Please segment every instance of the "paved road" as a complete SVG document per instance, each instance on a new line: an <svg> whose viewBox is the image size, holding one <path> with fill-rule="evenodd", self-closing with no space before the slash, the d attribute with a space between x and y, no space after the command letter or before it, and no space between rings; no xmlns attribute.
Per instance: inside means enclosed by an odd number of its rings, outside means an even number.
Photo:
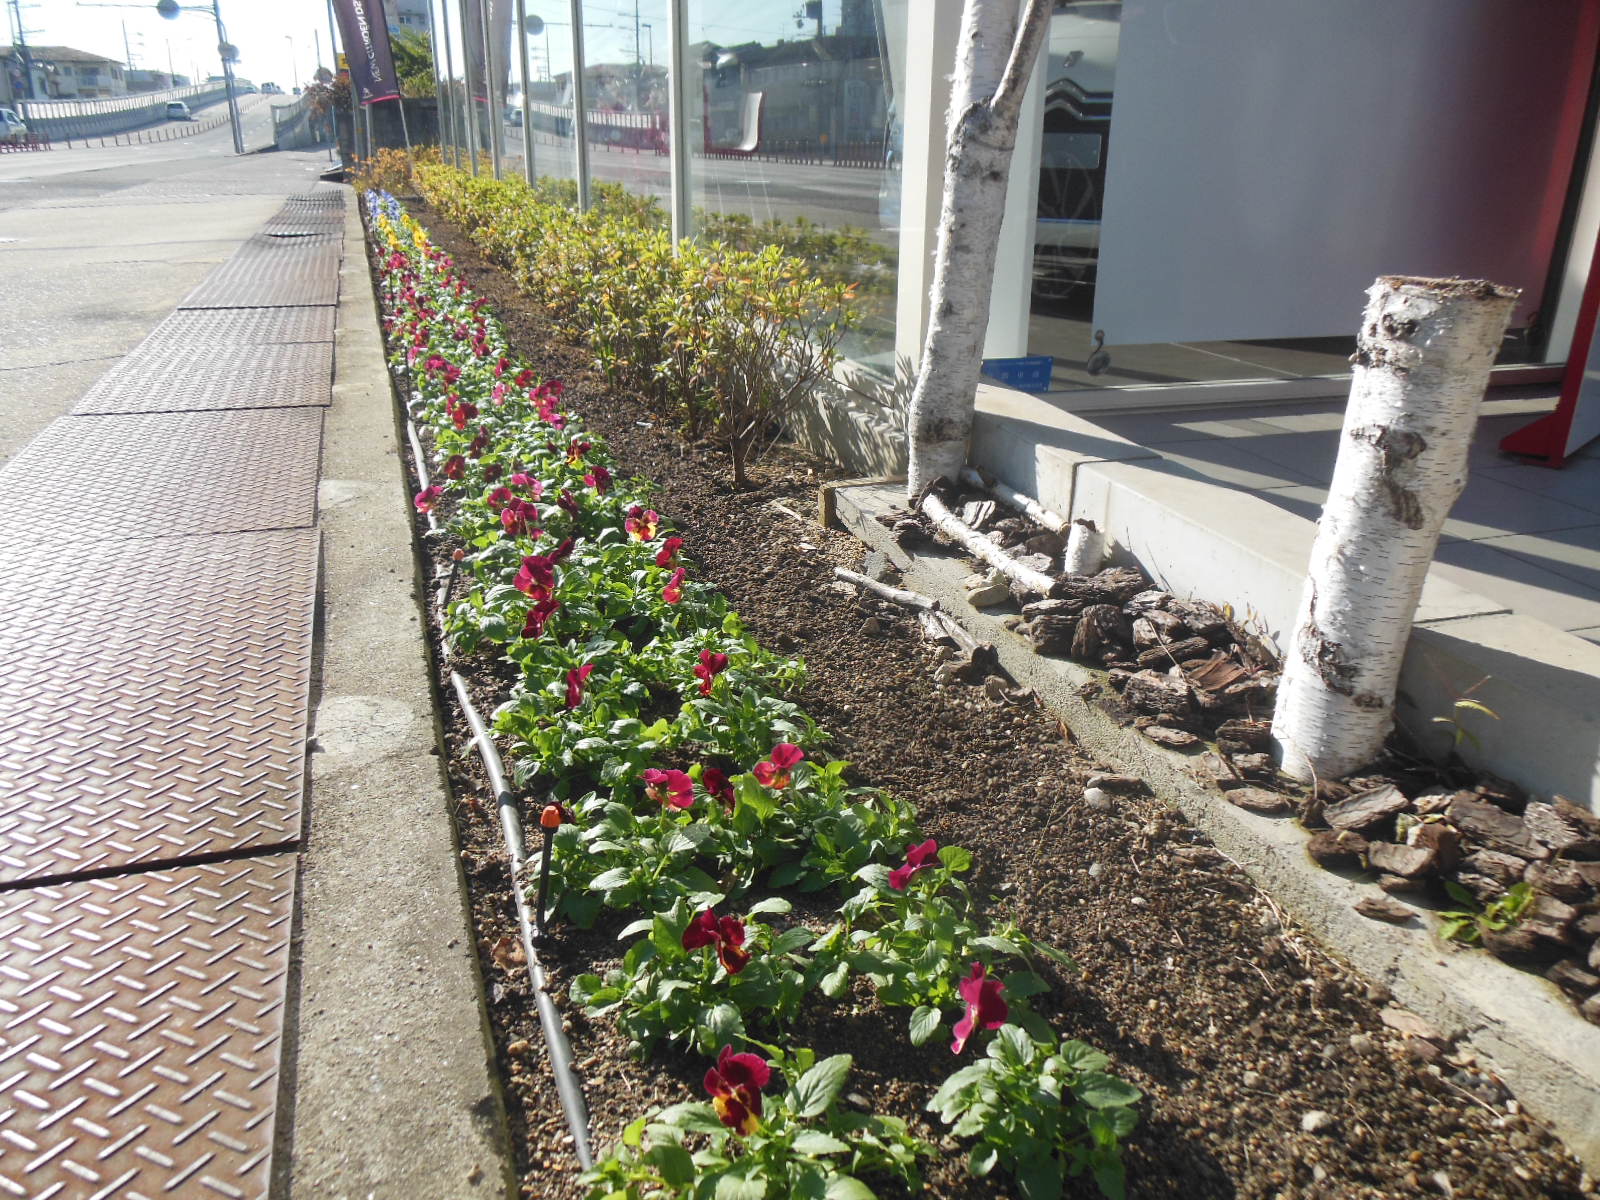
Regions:
<svg viewBox="0 0 1600 1200"><path fill-rule="evenodd" d="M694 159L690 169L695 206L730 213L745 213L758 221L789 220L801 216L830 227L849 225L875 232L880 230L880 190L886 172L870 168L760 161L752 159ZM622 183L631 191L656 195L665 203L670 183L667 156L595 145L590 148L591 170L595 179ZM572 146L536 141L533 147L536 169L543 174L572 177ZM521 130L508 126L506 144L511 171L521 171ZM889 245L896 239L892 230L882 236Z"/></svg>
<svg viewBox="0 0 1600 1200"><path fill-rule="evenodd" d="M286 195L305 190L328 165L325 151L234 155L227 125L189 138L149 145L93 147L0 155L0 462L7 461L45 425L71 407L116 360L138 343L194 286L280 207ZM262 97L247 97L242 110L247 147L260 149L271 142L270 104Z"/></svg>

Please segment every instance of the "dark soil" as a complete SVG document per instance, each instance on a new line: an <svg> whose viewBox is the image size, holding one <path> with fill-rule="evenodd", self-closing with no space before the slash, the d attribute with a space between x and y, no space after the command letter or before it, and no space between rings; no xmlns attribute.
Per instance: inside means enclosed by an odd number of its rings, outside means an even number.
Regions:
<svg viewBox="0 0 1600 1200"><path fill-rule="evenodd" d="M833 565L857 566L863 550L851 536L790 515L814 513L817 482L839 472L782 446L754 465L754 487L732 491L727 458L711 447L681 445L668 421L608 388L581 350L560 342L508 279L418 201L411 207L505 324L516 351L545 376L565 380L569 404L608 441L625 474L646 475L661 487L656 506L676 524L704 577L717 582L765 644L805 656L810 672L800 701L833 737L830 752L854 762L862 778L915 802L929 836L971 848L978 863L975 893L992 893L1035 937L1067 949L1082 967L1039 1005L1060 1031L1102 1047L1148 1096L1125 1152L1131 1196L1213 1198L1563 1197L1600 1196L1576 1162L1470 1059L1391 1032L1377 1017L1388 997L1344 968L1298 930L1178 813L1150 796L1118 796L1107 810L1083 802L1081 781L1097 767L1047 709L989 701L981 689L934 683L931 656L911 623L864 606L832 581ZM462 843L524 1195L551 1199L582 1196L523 968L493 947L516 928L491 797L452 698L444 711ZM793 1041L856 1056L853 1089L937 1142L920 1109L953 1063L947 1044L911 1048L902 1011L884 1012L861 993L835 1006L822 1001ZM601 1153L627 1121L653 1107L698 1097L704 1063L667 1054L640 1065L611 1025L565 1009L592 1116L595 1149ZM616 959L615 924L592 931L558 930L550 950L555 987ZM962 1175L963 1150L947 1145L928 1171L931 1195L968 1198L1009 1195L998 1179L974 1183ZM479 671L479 700L492 709L504 684ZM1302 1118L1317 1111L1333 1119L1320 1133L1303 1132ZM1069 1195L1098 1194L1078 1180Z"/></svg>

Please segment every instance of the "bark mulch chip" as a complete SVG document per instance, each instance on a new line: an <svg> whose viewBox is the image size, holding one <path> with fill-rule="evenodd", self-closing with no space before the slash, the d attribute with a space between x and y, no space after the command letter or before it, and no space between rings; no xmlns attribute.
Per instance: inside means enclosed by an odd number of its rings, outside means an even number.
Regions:
<svg viewBox="0 0 1600 1200"><path fill-rule="evenodd" d="M517 353L545 377L565 380L568 403L607 440L624 474L646 475L661 487L654 505L673 520L704 577L720 585L764 644L806 657L809 677L799 700L833 737L829 751L852 762L859 777L916 803L928 836L972 849L974 891L1077 959L1082 974L1053 976L1053 996L1037 1005L1060 1031L1106 1049L1116 1070L1146 1091L1140 1123L1124 1150L1132 1197L1384 1198L1410 1196L1516 1198L1600 1196L1577 1162L1463 1052L1392 1028L1379 1018L1390 997L1352 974L1286 921L1248 879L1160 799L1101 789L1085 804L1082 781L1098 768L1047 709L988 698L982 688L934 682L934 661L911 620L862 603L833 584L833 566L858 566L863 550L853 538L786 514L813 512L818 482L845 474L780 446L756 464L750 489L733 491L726 456L709 446L682 446L667 418L608 388L583 351L562 342L508 279L422 203L411 208L504 323ZM524 1196L581 1197L523 966L494 947L516 928L492 799L452 700L446 706L451 775L500 1062L507 1081ZM937 1141L921 1107L956 1062L945 1044L910 1047L904 1010L885 1012L863 991L819 1009L792 1040L856 1057L852 1089ZM638 1064L609 1021L591 1022L564 1005L590 1108L597 1152L648 1108L699 1097L704 1061L667 1054ZM589 931L555 930L553 988L617 960L617 919ZM947 1146L928 1170L929 1195L970 1198L1012 1195L1000 1179L966 1180L963 1148ZM506 685L482 672L474 700L492 710ZM1096 1196L1092 1183L1069 1181L1068 1195ZM430 542L435 568L449 551Z"/></svg>

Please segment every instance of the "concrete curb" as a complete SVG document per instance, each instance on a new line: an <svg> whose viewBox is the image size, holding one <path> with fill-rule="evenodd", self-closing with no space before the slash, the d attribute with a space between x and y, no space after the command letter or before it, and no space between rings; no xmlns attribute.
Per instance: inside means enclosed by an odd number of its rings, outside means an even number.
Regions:
<svg viewBox="0 0 1600 1200"><path fill-rule="evenodd" d="M1083 697L1084 685L1100 681L1100 673L1064 660L1040 657L992 616L968 606L962 581L972 569L964 559L933 553L910 558L875 517L904 506L903 484L868 484L832 492L839 521L867 545L886 554L903 571L907 586L941 600L975 635L994 644L1006 669L1023 685L1033 687L1095 754L1119 761L1174 804L1320 942L1366 977L1384 982L1399 1000L1443 1030L1470 1040L1484 1066L1499 1074L1531 1114L1548 1124L1591 1171L1600 1172L1600 1029L1583 1020L1554 986L1477 951L1453 949L1438 938L1426 916L1410 928L1380 924L1354 913L1352 903L1378 889L1320 869L1305 854L1306 833L1292 821L1258 816L1226 803L1216 786L1197 775L1195 758L1157 746Z"/></svg>
<svg viewBox="0 0 1600 1200"><path fill-rule="evenodd" d="M332 405L326 420L319 501L323 551L316 707L298 937L294 949L300 997L293 1038L288 1193L309 1198L482 1199L514 1191L506 1124L450 810L451 797L441 766L431 673L420 623L419 596L425 593L414 553L394 406L365 255L356 196L347 207Z"/></svg>

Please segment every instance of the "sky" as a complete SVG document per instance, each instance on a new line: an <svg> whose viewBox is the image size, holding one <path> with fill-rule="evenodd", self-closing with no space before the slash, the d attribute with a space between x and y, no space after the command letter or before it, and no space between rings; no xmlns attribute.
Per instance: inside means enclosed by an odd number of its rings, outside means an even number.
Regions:
<svg viewBox="0 0 1600 1200"><path fill-rule="evenodd" d="M154 1L120 4L87 0L22 0L21 9L29 43L66 46L99 54L144 69L167 70L169 60L177 73L203 77L220 72L211 14L187 11L171 22L156 15ZM273 81L286 89L309 80L319 41L323 63L331 63L327 0L219 0L229 38L240 50L238 74L258 84ZM586 55L591 62L626 62L634 58L634 22L638 9L640 59L665 62L667 33L666 0L584 0ZM690 0L690 41L707 40L728 44L805 36L815 23L797 27L796 13L804 8L802 0ZM554 74L571 69L569 0L524 0L527 14L547 20L546 32L529 38L531 72L540 75L547 50ZM838 23L841 0L824 0L824 25L830 30ZM459 0L450 0L452 33L459 39Z"/></svg>

